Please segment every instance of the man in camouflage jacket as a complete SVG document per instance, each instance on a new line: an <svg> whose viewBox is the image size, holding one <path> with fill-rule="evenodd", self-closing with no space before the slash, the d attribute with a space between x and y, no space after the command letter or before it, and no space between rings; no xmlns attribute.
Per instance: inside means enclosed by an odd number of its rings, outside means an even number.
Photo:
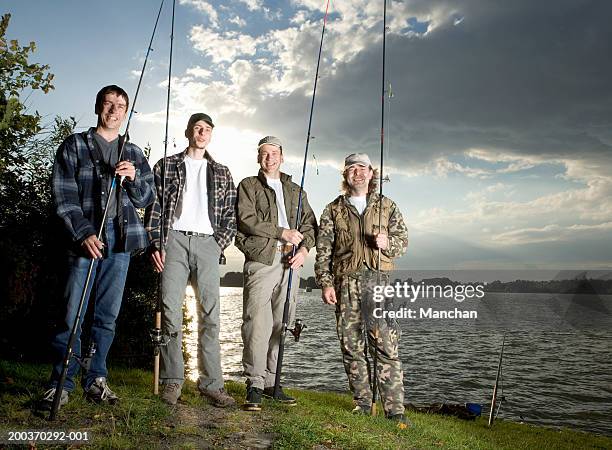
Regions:
<svg viewBox="0 0 612 450"><path fill-rule="evenodd" d="M322 298L325 303L336 305L337 330L343 356L343 361L356 406L353 413L367 413L370 409L372 399L364 335L365 329L370 350L373 355L375 346L379 389L386 417L393 420L404 421L404 405L403 374L398 350L399 330L383 320L376 321L368 304L372 302L372 291L375 284L387 284L394 259L404 254L408 245L407 230L397 204L384 196L381 203L379 194L375 193L376 177L368 156L364 154L351 154L345 160L343 188L345 192L325 207L320 220L315 269L316 281L322 288ZM378 273L378 249L380 249L380 273ZM379 225L379 209L382 205L382 219Z"/></svg>

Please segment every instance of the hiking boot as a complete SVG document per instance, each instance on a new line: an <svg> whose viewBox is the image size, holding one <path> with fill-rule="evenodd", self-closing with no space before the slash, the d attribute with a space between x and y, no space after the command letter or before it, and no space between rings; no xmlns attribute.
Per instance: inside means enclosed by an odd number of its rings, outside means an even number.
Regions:
<svg viewBox="0 0 612 450"><path fill-rule="evenodd" d="M200 389L200 394L205 397L214 406L222 408L233 406L237 403L234 398L229 395L223 387L219 389Z"/></svg>
<svg viewBox="0 0 612 450"><path fill-rule="evenodd" d="M89 388L85 391L85 395L86 399L92 402L97 403L105 403L114 404L118 402L119 398L108 386L107 382L105 377L97 377L94 381Z"/></svg>
<svg viewBox="0 0 612 450"><path fill-rule="evenodd" d="M52 408L53 402L56 391L56 387L53 387L44 392L43 397L39 403L39 410L50 411ZM69 392L62 388L62 393L60 397L59 407L58 409L68 403L69 397Z"/></svg>
<svg viewBox="0 0 612 450"><path fill-rule="evenodd" d="M176 383L168 383L170 384L165 384L163 392L161 396L162 401L169 405L175 405L180 397L182 388L180 384Z"/></svg>
<svg viewBox="0 0 612 450"><path fill-rule="evenodd" d="M286 405L291 406L296 406L297 402L294 398L284 393L281 386L279 395L276 397L274 397L274 387L268 387L263 389L263 396L274 400Z"/></svg>
<svg viewBox="0 0 612 450"><path fill-rule="evenodd" d="M371 411L371 410L370 406L362 405L356 405L352 411L351 412L352 414L359 415L370 415Z"/></svg>
<svg viewBox="0 0 612 450"><path fill-rule="evenodd" d="M261 411L262 396L263 392L261 389L251 386L247 387L247 394L245 403L243 405L243 409L247 411Z"/></svg>
<svg viewBox="0 0 612 450"><path fill-rule="evenodd" d="M386 418L392 421L396 421L401 428L411 427L412 423L407 419L403 413L399 414L392 414L387 416Z"/></svg>

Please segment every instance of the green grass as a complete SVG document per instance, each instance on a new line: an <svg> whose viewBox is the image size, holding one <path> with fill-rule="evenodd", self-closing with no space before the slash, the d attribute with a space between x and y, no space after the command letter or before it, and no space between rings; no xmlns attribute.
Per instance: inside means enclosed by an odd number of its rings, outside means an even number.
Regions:
<svg viewBox="0 0 612 450"><path fill-rule="evenodd" d="M290 413L274 412L273 429L278 435L276 442L277 448L311 448L316 445L323 445L328 448L379 449L397 449L402 448L437 449L443 448L462 449L597 449L612 448L612 438L569 430L560 430L501 421L497 421L493 428L488 428L485 418L471 422L449 417L416 413L406 413L413 426L403 429L382 417L354 416L350 412L353 406L351 399L348 395L307 391L290 391L299 398L299 405Z"/></svg>
<svg viewBox="0 0 612 450"><path fill-rule="evenodd" d="M52 423L32 411L34 402L38 399L48 375L49 366L0 361L0 431L34 429L88 431L92 437L91 448L246 448L272 441L274 448L416 449L601 449L612 448L612 438L569 430L561 430L500 421L490 429L484 419L470 422L448 417L415 413L407 413L413 426L403 429L382 417L355 416L350 413L353 406L350 396L321 392L289 390L299 401L296 407L282 406L266 400L261 413L250 413L238 409L220 410L209 405L199 396L194 384L189 381L184 388L180 408L174 409L164 404L151 392L152 374L141 370L116 368L109 373L110 385L122 399L117 405L107 406L94 405L84 400L79 388L72 396L69 403L60 410L57 421ZM227 390L241 403L245 395L244 384L229 382Z"/></svg>
<svg viewBox="0 0 612 450"><path fill-rule="evenodd" d="M145 444L157 442L159 436L164 434L163 424L168 413L167 407L163 404L150 392L150 375L140 370L126 369L111 372L113 390L123 399L116 405L102 407L84 400L80 387L71 395L69 403L62 407L55 422L47 421L48 413L42 414L34 412L35 402L39 399L51 367L0 361L0 378L2 385L0 392L0 430L23 430L27 429L50 430L68 430L89 431L94 443L100 444L100 448L130 448L136 438Z"/></svg>

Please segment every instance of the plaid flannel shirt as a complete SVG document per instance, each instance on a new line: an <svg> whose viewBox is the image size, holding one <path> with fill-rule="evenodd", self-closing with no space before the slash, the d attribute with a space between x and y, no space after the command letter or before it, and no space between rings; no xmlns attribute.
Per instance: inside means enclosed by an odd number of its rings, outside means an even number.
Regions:
<svg viewBox="0 0 612 450"><path fill-rule="evenodd" d="M235 213L236 189L229 169L225 166L214 161L207 150L204 155L208 162L207 173L208 213L214 232L214 238L221 249L220 264L225 264L226 260L224 251L232 242L237 230ZM182 199L186 176L186 170L184 160L188 150L166 157L166 182L164 200L164 246L166 245L170 228L177 206ZM155 164L153 171L157 195L152 205L148 207L145 213L145 225L151 244L160 251L160 223L161 211L160 200L162 196L162 168L163 158Z"/></svg>
<svg viewBox="0 0 612 450"><path fill-rule="evenodd" d="M58 216L62 219L73 242L79 244L90 235L97 235L101 222L108 195L107 190L110 172L105 162L101 160L94 143L95 128L90 128L87 132L72 134L58 148L53 168L53 196ZM131 161L136 167L136 176L134 181L124 180L118 195L118 217L123 250L129 252L147 247L148 243L146 232L135 208L145 208L154 201L153 175L146 159L140 148L128 141L124 147L121 159Z"/></svg>

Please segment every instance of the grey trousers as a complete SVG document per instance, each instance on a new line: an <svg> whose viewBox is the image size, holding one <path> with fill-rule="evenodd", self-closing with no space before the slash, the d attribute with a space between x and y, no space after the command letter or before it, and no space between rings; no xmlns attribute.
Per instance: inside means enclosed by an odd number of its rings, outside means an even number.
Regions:
<svg viewBox="0 0 612 450"><path fill-rule="evenodd" d="M277 252L271 266L253 261L245 262L244 269L243 309L243 322L241 330L244 347L243 352L243 366L248 385L261 389L274 386L276 368L282 324L284 305L286 297L289 271L281 260L281 254ZM292 324L296 306L296 294L299 287L299 269L293 271L292 288L288 324Z"/></svg>
<svg viewBox="0 0 612 450"><path fill-rule="evenodd" d="M200 389L219 389L223 387L223 376L221 367L219 334L220 326L220 311L219 288L220 283L219 260L221 249L212 236L200 237L190 236L171 230L168 239L164 269L162 273L162 331L169 339L168 345L161 347L160 379L163 384L184 382L184 362L182 352L183 305L187 283L190 279L197 299L198 333L197 353L199 376L198 385Z"/></svg>

